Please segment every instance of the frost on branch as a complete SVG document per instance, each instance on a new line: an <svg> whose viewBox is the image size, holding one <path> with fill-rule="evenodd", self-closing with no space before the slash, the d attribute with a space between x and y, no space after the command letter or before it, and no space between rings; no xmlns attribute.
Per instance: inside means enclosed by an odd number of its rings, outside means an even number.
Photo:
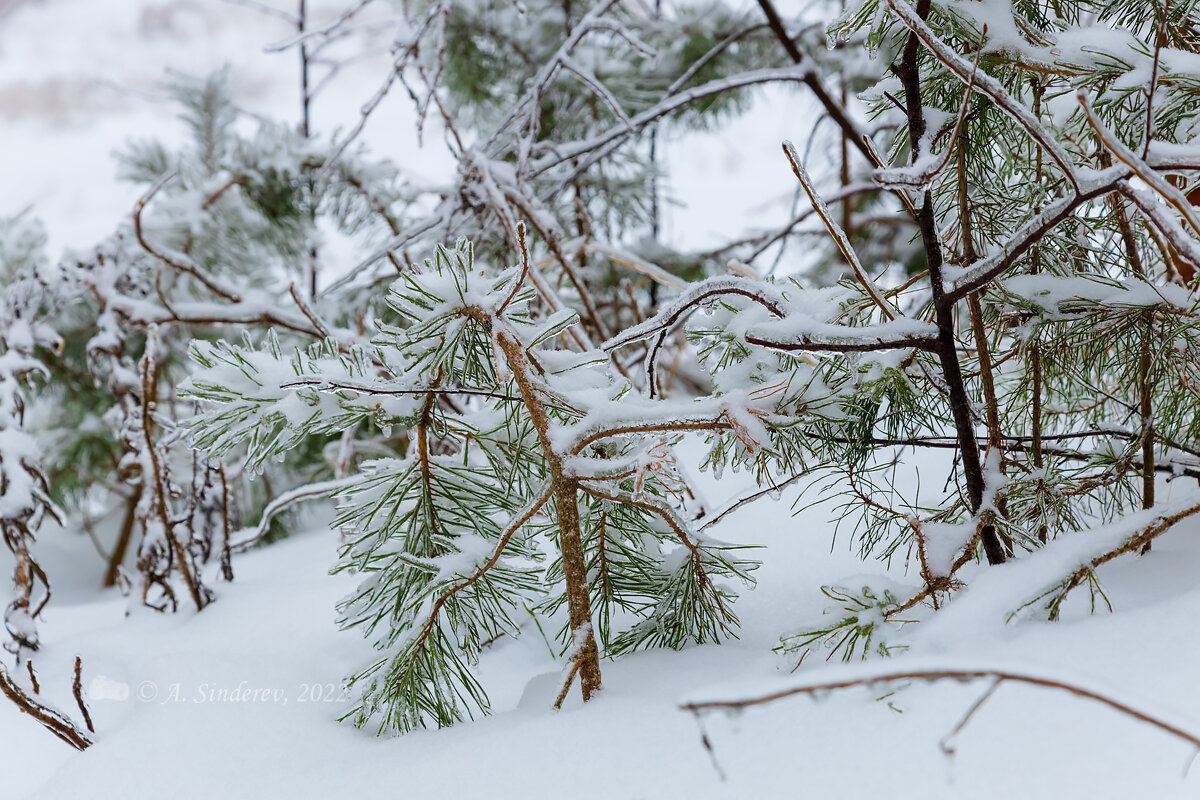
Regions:
<svg viewBox="0 0 1200 800"><path fill-rule="evenodd" d="M36 531L47 516L61 520L51 497L38 443L25 428L27 388L35 378L45 378L47 370L34 354L35 345L59 350L62 340L40 320L43 293L40 284L30 278L19 278L8 285L0 299L0 335L4 349L0 357L0 525L5 545L14 558L13 573L14 597L5 609L4 620L9 637L5 648L16 654L18 671L39 647L36 620L49 598L50 587L46 575L32 554Z"/></svg>
<svg viewBox="0 0 1200 800"><path fill-rule="evenodd" d="M0 663L0 693L58 737L79 751L89 747L93 739L69 718L37 697L40 691L32 659L39 648L38 619L50 597L49 579L33 555L34 536L47 516L61 523L61 512L53 502L38 443L26 428L27 397L34 380L44 380L49 372L34 352L37 347L56 353L62 350L62 340L43 319L45 295L42 285L31 276L40 263L41 233L27 225L17 225L15 237L11 220L0 221L0 267L9 281L0 296L0 447L0 534L13 559L13 594L3 613L7 637L3 648L15 656L15 671L11 673Z"/></svg>
<svg viewBox="0 0 1200 800"><path fill-rule="evenodd" d="M226 463L195 457L180 438L178 424L194 410L175 401L175 383L186 368L188 343L194 338L208 342L267 327L292 350L298 342L329 341L334 353L350 348L370 325L370 305L343 297L323 308L313 297L321 280L319 266L328 235L373 243L380 235L393 235L407 199L396 168L365 158L357 147L330 165L330 141L301 136L286 126L263 121L252 129L237 125L228 73L204 79L175 77L167 88L180 107L187 138L180 147L147 140L132 142L118 157L121 175L144 189L128 220L95 248L68 256L56 270L41 269L54 321L65 334L64 356L49 366L53 376L46 393L55 396L58 423L43 432L55 498L87 527L95 516L119 515L123 521L106 569L105 584L137 585L149 604L163 610L178 608L177 588L186 589L195 608L208 603L201 572L219 553L222 575L230 579L229 536L242 519L301 486L320 480L326 470L341 478L356 454L352 446L326 454L320 434L291 442L272 465ZM269 468L268 481L246 479ZM136 571L128 554L137 551Z"/></svg>

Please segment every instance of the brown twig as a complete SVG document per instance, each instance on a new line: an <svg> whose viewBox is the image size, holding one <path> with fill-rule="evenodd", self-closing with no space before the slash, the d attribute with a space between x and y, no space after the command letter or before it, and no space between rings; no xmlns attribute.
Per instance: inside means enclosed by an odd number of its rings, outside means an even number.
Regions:
<svg viewBox="0 0 1200 800"><path fill-rule="evenodd" d="M289 286L289 292L294 302L302 313L309 321L312 325L314 330L318 333L320 338L325 339L330 338L330 332L328 327L318 316L315 311L305 299L301 296L294 283Z"/></svg>
<svg viewBox="0 0 1200 800"><path fill-rule="evenodd" d="M169 506L170 488L165 465L160 457L159 445L154 438L154 417L157 394L157 357L158 337L156 328L151 327L148 332L144 354L139 364L141 376L141 432L143 440L142 446L151 467L151 474L143 477L143 486L149 485L153 508L148 511L157 515L169 548L173 552L178 568L198 612L206 606L210 597L194 572L194 567L175 530L175 522ZM164 587L167 575L162 575L161 579Z"/></svg>
<svg viewBox="0 0 1200 800"><path fill-rule="evenodd" d="M1076 696L1095 701L1200 748L1200 736L1158 716L1100 692L1062 680L1021 672L998 669L896 669L849 679L809 683L746 699L685 702L680 708L694 713L721 710L737 710L765 704L796 695L819 695L838 690L911 680L932 681L947 679L958 681L991 678L998 683L1008 681L1064 691Z"/></svg>
<svg viewBox="0 0 1200 800"><path fill-rule="evenodd" d="M784 142L782 147L795 175L809 198L810 202L832 237L843 257L851 267L858 281L887 319L894 320L899 316L904 316L889 306L862 265L845 230L834 220L825 203L818 193L793 146L790 142Z"/></svg>
<svg viewBox="0 0 1200 800"><path fill-rule="evenodd" d="M177 173L170 173L162 178L143 194L136 204L133 216L135 237L143 249L152 256L178 271L190 275L215 294L230 303L239 303L241 299L235 292L219 285L201 271L197 265L170 256L150 244L144 236L142 221L142 214L149 201L168 183L177 177Z"/></svg>
<svg viewBox="0 0 1200 800"><path fill-rule="evenodd" d="M559 693L553 705L554 710L561 709L562 704L569 692L571 686L580 669L581 661L577 658L573 658L569 672Z"/></svg>
<svg viewBox="0 0 1200 800"><path fill-rule="evenodd" d="M81 730L66 716L31 697L14 682L4 666L0 663L0 692L9 698L19 710L31 716L57 737L79 751L87 749L92 743L90 736Z"/></svg>
<svg viewBox="0 0 1200 800"><path fill-rule="evenodd" d="M82 661L80 657L76 655L74 663L74 677L72 687L74 697L82 715L87 728L90 732L94 733L95 729L88 709L84 700L82 689L82 679L81 675L82 667Z"/></svg>
<svg viewBox="0 0 1200 800"><path fill-rule="evenodd" d="M142 491L142 487L140 483L133 487L133 494L126 501L127 505L119 533L117 542L109 558L102 584L103 588L117 585L118 576L130 543L137 518L137 511Z"/></svg>
<svg viewBox="0 0 1200 800"><path fill-rule="evenodd" d="M519 291L529 273L530 265L530 257L527 242L527 233L524 221L518 221L516 231L521 260L521 272L514 283L511 291L496 311L497 315L502 315Z"/></svg>
<svg viewBox="0 0 1200 800"><path fill-rule="evenodd" d="M778 492L802 478L807 476L808 472L801 472L793 475L785 480L764 489L759 490L732 502L723 509L704 520L698 529L702 531L718 523L726 516L742 507L771 494Z"/></svg>

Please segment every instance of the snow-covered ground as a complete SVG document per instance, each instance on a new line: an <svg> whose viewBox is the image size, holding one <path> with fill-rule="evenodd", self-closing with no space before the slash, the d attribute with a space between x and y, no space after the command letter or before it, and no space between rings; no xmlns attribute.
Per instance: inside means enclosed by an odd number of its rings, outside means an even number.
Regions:
<svg viewBox="0 0 1200 800"><path fill-rule="evenodd" d="M339 681L372 655L365 641L334 626L334 605L353 579L330 575L337 535L316 529L236 560L237 578L203 614L154 615L98 588L101 564L76 532L45 530L38 545L57 593L44 616L40 677L47 696L70 709L70 663L82 654L99 742L82 755L71 751L8 704L0 702L0 797L67 798L452 797L475 798L756 798L760 797L1165 798L1200 797L1200 774L1184 775L1192 751L1178 740L1100 705L1050 690L1005 684L954 739L952 757L938 745L987 687L985 683L913 685L881 701L884 690L851 690L823 700L789 699L731 716L693 717L677 708L682 697L741 696L796 680L770 650L781 634L821 613L821 583L877 583L881 577L916 583L902 566L859 562L818 507L793 518L786 498L754 505L722 521L716 536L766 546L757 584L735 606L743 622L741 641L680 652L647 652L604 664L605 692L594 704L549 710L563 676L536 628L491 646L480 666L496 714L455 728L383 740L336 721L346 708ZM231 62L240 104L264 114L295 119L297 106L293 56L264 54L261 46L288 34L282 23L239 5L210 0L0 0L0 216L32 205L48 226L54 249L93 244L130 210L135 190L116 182L109 153L129 136L173 135L174 127L156 89L165 67L200 73ZM1161 538L1147 558L1118 560L1101 571L1114 611L1091 616L1079 596L1059 623L1005 623L988 606L912 633L905 659L990 664L1070 676L1139 707L1161 710L1200 732L1200 696L1195 679L1200 643L1189 635L1200 608L1194 576L1200 560L1200 527L1192 523ZM778 140L803 134L804 102L761 104L755 114L719 136L680 144L673 152L673 192L689 206L674 215L668 233L679 238L756 215L763 198L791 191L790 177L779 167ZM373 146L433 178L448 165L435 144L419 152L400 95L387 102L367 132ZM379 63L367 59L313 109L317 121L351 119L379 79ZM1011 567L963 575L995 588ZM735 492L733 476L707 488L715 500ZM1161 492L1195 492L1181 479ZM319 15L336 4L312 3Z"/></svg>
<svg viewBox="0 0 1200 800"><path fill-rule="evenodd" d="M834 547L822 507L790 518L786 498L750 506L721 522L718 537L767 545L756 587L735 606L743 622L741 641L678 652L645 652L604 664L605 693L593 704L550 710L563 673L533 625L519 640L501 639L480 662L495 716L449 729L381 739L335 721L348 707L338 688L340 679L371 656L365 641L335 629L333 605L351 586L346 576L329 576L337 535L317 530L239 558L235 584L220 586L220 600L202 613L164 616L140 610L125 618L126 602L116 594L85 593L54 604L46 619L43 685L65 707L71 707L68 668L74 654L84 654L99 742L83 754L74 753L7 705L0 705L0 755L8 796L40 798L118 797L227 798L359 796L541 798L755 798L759 797L1186 798L1200 794L1200 770L1184 777L1192 749L1160 731L1092 702L1051 690L1005 684L954 740L951 758L938 745L987 687L986 682L915 684L881 701L886 690L850 690L819 702L797 697L729 716L708 714L699 722L677 706L683 697L739 697L788 686L795 678L771 651L780 632L821 612L818 585L863 572L862 582L879 582L883 567L859 563L841 540ZM1008 625L985 616L957 622L960 632L976 625L981 636L946 638L913 630L912 651L892 662L992 665L1070 677L1136 706L1200 725L1200 695L1194 685L1200 646L1189 634L1200 604L1193 576L1200 552L1195 526L1162 538L1146 559L1114 563L1103 575L1115 612L1090 617L1078 602L1063 622ZM46 539L42 559L60 583L73 574L95 583L98 564L81 559L78 543ZM830 670L819 662L807 662L804 670Z"/></svg>

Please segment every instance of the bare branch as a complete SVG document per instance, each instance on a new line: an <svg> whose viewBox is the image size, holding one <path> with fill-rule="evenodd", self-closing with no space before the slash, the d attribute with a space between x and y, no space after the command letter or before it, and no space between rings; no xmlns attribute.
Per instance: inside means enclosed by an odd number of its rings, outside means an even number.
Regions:
<svg viewBox="0 0 1200 800"><path fill-rule="evenodd" d="M791 142L783 142L783 149L794 173L800 182L814 208L834 240L843 256L850 265L860 284L887 318L891 320L904 315L889 306L862 265L846 233L833 217L824 201L817 192L810 177L801 162Z"/></svg>
<svg viewBox="0 0 1200 800"><path fill-rule="evenodd" d="M1075 696L1101 703L1127 716L1149 725L1200 748L1200 734L1192 733L1185 724L1171 719L1164 713L1151 711L1114 697L1109 691L1087 687L1071 680L1043 675L1023 670L982 667L891 667L872 665L851 671L850 677L834 680L807 680L784 689L742 699L689 701L680 705L681 709L695 713L720 710L737 710L765 704L796 695L820 696L831 691L905 681L935 681L948 679L960 682L990 678L994 681L1019 683L1064 691Z"/></svg>

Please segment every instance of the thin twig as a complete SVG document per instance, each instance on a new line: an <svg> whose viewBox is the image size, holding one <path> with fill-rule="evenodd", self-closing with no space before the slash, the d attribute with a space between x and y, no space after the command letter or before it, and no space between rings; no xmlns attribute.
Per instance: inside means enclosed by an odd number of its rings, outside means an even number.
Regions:
<svg viewBox="0 0 1200 800"><path fill-rule="evenodd" d="M1193 733L1181 725L1168 721L1159 715L1114 698L1105 693L1064 680L1011 670L988 668L953 668L905 669L901 668L874 672L841 680L812 682L745 699L684 702L679 708L693 713L720 710L737 710L770 703L794 695L822 695L835 690L914 680L931 681L946 679L959 681L991 678L997 682L1008 681L1059 690L1103 704L1125 715L1154 727L1200 748L1200 735Z"/></svg>
<svg viewBox="0 0 1200 800"><path fill-rule="evenodd" d="M833 217L825 203L818 193L791 142L784 142L782 147L795 175L809 198L811 203L837 245L841 253L854 272L860 284L883 313L890 321L904 315L890 307L863 267L846 233Z"/></svg>
<svg viewBox="0 0 1200 800"><path fill-rule="evenodd" d="M82 689L82 679L81 675L82 667L82 658L76 655L74 665L73 694L85 722L87 729L94 734L95 729L88 709L84 700Z"/></svg>

